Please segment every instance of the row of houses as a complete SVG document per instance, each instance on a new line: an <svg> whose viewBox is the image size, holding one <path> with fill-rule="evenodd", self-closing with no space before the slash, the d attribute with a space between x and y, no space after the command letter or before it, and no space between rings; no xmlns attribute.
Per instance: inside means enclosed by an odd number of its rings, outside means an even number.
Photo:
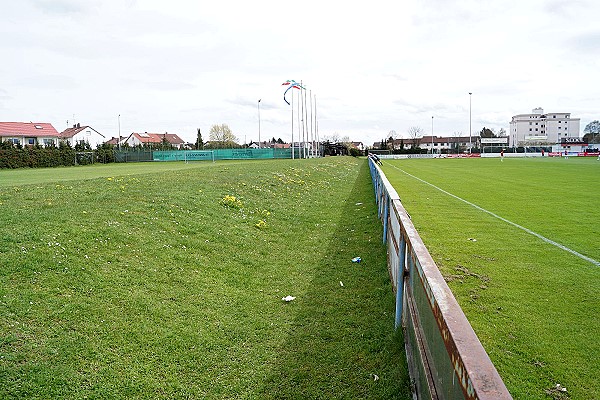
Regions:
<svg viewBox="0 0 600 400"><path fill-rule="evenodd" d="M138 145L157 146L167 143L174 148L180 149L186 147L186 142L180 138L177 134L167 133L150 133L146 132L140 133L135 132L125 136L118 138L111 137L110 139L92 127L87 125L76 124L59 133L50 123L0 122L0 142L9 142L15 145L26 146L32 146L39 145L44 147L51 146L57 146L61 141L68 143L73 147L78 144L87 144L93 149L103 144L138 146Z"/></svg>
<svg viewBox="0 0 600 400"><path fill-rule="evenodd" d="M150 133L146 132L140 133L134 132L126 136L109 138L89 125L76 124L59 133L50 123L18 122L0 122L0 142L7 142L24 147L39 145L44 147L49 146L57 146L61 141L69 143L71 147L86 143L93 149L105 143L116 147L126 145L131 147L140 146L159 147L166 143L171 147L177 149L194 148L195 144L187 143L176 134L168 133ZM262 141L260 142L252 142L246 145L250 148L265 148L306 150L312 153L317 153L320 147L317 143L307 142L282 143L271 141ZM352 142L351 146L355 147L362 151L365 147L362 142ZM210 147L211 142L206 142L205 146Z"/></svg>
<svg viewBox="0 0 600 400"><path fill-rule="evenodd" d="M390 149L396 150L402 147L418 147L432 153L440 153L444 151L468 151L473 148L482 149L489 147L542 147L551 148L555 151L568 150L585 151L588 145L580 136L580 119L571 117L570 113L561 112L545 113L542 108L534 108L531 113L514 115L509 124L509 133L505 136L485 138L478 135L472 136L427 136L411 139L399 139L390 141L385 145ZM381 147L381 143L375 142L372 147L377 148Z"/></svg>

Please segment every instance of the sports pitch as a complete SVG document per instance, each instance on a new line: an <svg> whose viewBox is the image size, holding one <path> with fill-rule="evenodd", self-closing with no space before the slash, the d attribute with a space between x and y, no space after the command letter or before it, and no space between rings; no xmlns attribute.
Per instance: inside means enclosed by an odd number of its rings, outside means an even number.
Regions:
<svg viewBox="0 0 600 400"><path fill-rule="evenodd" d="M514 398L566 398L579 399L600 398L600 320L597 315L600 309L600 162L593 158L538 158L508 159L489 159L384 160L383 170L398 193L414 224ZM556 389L558 383L566 392Z"/></svg>

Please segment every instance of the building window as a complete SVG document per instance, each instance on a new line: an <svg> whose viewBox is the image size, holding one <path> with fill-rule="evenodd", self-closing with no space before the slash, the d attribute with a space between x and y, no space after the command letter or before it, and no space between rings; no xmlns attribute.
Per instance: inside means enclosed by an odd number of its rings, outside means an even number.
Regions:
<svg viewBox="0 0 600 400"><path fill-rule="evenodd" d="M530 120L529 125L532 125L532 122Z"/></svg>
<svg viewBox="0 0 600 400"><path fill-rule="evenodd" d="M20 144L20 140L17 138L9 138L8 141L12 143L14 145L16 145Z"/></svg>
<svg viewBox="0 0 600 400"><path fill-rule="evenodd" d="M538 128L535 128L536 133L538 130Z"/></svg>
<svg viewBox="0 0 600 400"><path fill-rule="evenodd" d="M556 118L556 115L553 115L553 118Z"/></svg>
<svg viewBox="0 0 600 400"><path fill-rule="evenodd" d="M53 147L54 145L54 140L52 139L43 139L44 148L45 147Z"/></svg>
<svg viewBox="0 0 600 400"><path fill-rule="evenodd" d="M28 138L26 138L26 143L29 145L35 145L36 143L36 139L32 137Z"/></svg>
<svg viewBox="0 0 600 400"><path fill-rule="evenodd" d="M562 127L559 126L558 129L560 130Z"/></svg>

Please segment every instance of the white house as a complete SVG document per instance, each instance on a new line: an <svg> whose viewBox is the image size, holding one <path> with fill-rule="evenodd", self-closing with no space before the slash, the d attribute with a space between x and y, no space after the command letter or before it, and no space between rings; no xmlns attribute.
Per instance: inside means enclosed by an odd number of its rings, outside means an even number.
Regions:
<svg viewBox="0 0 600 400"><path fill-rule="evenodd" d="M542 108L534 108L530 114L521 114L513 116L510 123L509 138L509 146L552 146L556 144L560 144L564 138L575 137L580 137L580 118L572 118L570 113L561 112L545 113Z"/></svg>
<svg viewBox="0 0 600 400"><path fill-rule="evenodd" d="M59 134L60 139L66 141L73 147L78 144L88 143L92 149L95 149L106 141L106 137L91 127L89 126L82 126L78 123L71 128L68 128Z"/></svg>
<svg viewBox="0 0 600 400"><path fill-rule="evenodd" d="M167 133L161 134L143 132L145 133L135 133L135 132L126 137L128 138L120 143L126 143L131 146L138 146L159 147L165 141L174 148L181 149L184 147L185 143L178 135L174 134Z"/></svg>
<svg viewBox="0 0 600 400"><path fill-rule="evenodd" d="M365 145L361 142L353 141L352 143L351 141L351 146L361 151L364 151L365 149Z"/></svg>
<svg viewBox="0 0 600 400"><path fill-rule="evenodd" d="M0 122L0 141L7 141L13 143L14 145L29 146L37 145L48 146L54 146L58 144L59 135L55 128L49 123L40 123L4 122Z"/></svg>

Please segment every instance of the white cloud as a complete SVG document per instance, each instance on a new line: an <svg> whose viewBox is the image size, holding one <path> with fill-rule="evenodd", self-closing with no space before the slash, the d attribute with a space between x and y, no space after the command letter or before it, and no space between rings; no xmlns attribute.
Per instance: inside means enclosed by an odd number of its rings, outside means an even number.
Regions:
<svg viewBox="0 0 600 400"><path fill-rule="evenodd" d="M117 115L121 114L121 131L169 131L193 141L197 127L208 133L212 124L228 123L238 137L256 141L258 132L257 101L261 97L261 136L291 138L291 108L284 103L282 82L288 79L302 80L316 98L321 136L335 133L371 144L393 130L404 136L410 126L421 126L428 134L433 115L435 135L468 131L469 92L472 92L473 132L483 127L506 128L511 116L541 106L548 110L565 111L582 118L582 127L592 119L598 119L596 93L599 33L595 21L600 5L590 1L448 1L436 0L392 2L376 0L366 3L334 1L235 1L205 2L146 0L96 0L83 2L72 0L32 0L6 3L0 16L0 35L6 39L0 45L4 60L0 65L0 121L48 121L63 130L67 119L90 124L109 137L116 135Z"/></svg>

